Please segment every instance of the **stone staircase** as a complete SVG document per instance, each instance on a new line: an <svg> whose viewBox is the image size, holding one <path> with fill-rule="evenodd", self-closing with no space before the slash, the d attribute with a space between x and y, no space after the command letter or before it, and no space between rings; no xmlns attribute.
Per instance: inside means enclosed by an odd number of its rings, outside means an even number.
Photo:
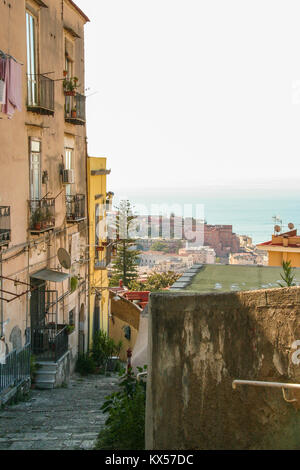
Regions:
<svg viewBox="0 0 300 470"><path fill-rule="evenodd" d="M37 362L38 368L35 379L35 382L36 388L41 389L52 389L55 387L58 364L54 362Z"/></svg>

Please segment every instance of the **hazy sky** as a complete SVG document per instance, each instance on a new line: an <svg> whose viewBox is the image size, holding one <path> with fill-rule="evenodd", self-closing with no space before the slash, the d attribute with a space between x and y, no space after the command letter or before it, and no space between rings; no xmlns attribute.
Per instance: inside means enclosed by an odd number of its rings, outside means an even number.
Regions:
<svg viewBox="0 0 300 470"><path fill-rule="evenodd" d="M295 187L298 183L300 144L300 0L247 0L75 0L92 21L86 25L86 71L87 103L89 154L93 156L108 156L108 166L112 171L109 181L110 190L115 191L125 188L198 188L209 182L225 185L235 183L243 186L245 181L280 186L282 178L288 185L291 178Z"/></svg>

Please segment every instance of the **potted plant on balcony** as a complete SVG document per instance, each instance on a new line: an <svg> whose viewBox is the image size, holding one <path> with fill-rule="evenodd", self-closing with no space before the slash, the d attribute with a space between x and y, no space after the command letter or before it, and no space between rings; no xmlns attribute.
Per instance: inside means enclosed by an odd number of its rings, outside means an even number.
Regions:
<svg viewBox="0 0 300 470"><path fill-rule="evenodd" d="M63 81L63 85L64 91L66 96L75 96L76 92L76 90L78 87L78 79L77 77L73 77L69 79L65 78Z"/></svg>
<svg viewBox="0 0 300 470"><path fill-rule="evenodd" d="M75 325L66 325L67 334L70 335L75 329Z"/></svg>
<svg viewBox="0 0 300 470"><path fill-rule="evenodd" d="M76 108L77 107L73 107L71 111L71 116L72 118L76 118L77 113Z"/></svg>
<svg viewBox="0 0 300 470"><path fill-rule="evenodd" d="M32 226L35 230L41 230L42 228L43 218L43 214L41 208L37 208L33 213L31 222Z"/></svg>

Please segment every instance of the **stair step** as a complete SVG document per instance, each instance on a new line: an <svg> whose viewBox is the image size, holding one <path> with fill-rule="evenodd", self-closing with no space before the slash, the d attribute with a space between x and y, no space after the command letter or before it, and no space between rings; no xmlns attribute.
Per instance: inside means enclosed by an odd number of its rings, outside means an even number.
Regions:
<svg viewBox="0 0 300 470"><path fill-rule="evenodd" d="M51 380L56 378L56 371L38 371L35 378L35 381L38 381L39 379L43 380L47 380L47 379Z"/></svg>
<svg viewBox="0 0 300 470"><path fill-rule="evenodd" d="M38 368L37 372L44 371L55 371L56 373L57 368L57 364L52 362L39 362L41 363L37 363L39 367Z"/></svg>
<svg viewBox="0 0 300 470"><path fill-rule="evenodd" d="M42 379L37 377L35 381L36 388L41 389L53 389L55 384L55 380L54 378L50 379Z"/></svg>

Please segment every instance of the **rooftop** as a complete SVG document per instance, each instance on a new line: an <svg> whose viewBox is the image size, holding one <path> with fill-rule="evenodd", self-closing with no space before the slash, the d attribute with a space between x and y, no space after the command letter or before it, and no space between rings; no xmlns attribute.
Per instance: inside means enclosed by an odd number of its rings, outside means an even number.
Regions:
<svg viewBox="0 0 300 470"><path fill-rule="evenodd" d="M177 290L204 293L211 293L237 291L244 291L279 287L278 282L282 282L280 274L283 272L282 267L257 266L249 265L203 265L191 280L190 284ZM295 283L300 285L300 268L294 268L295 278Z"/></svg>

